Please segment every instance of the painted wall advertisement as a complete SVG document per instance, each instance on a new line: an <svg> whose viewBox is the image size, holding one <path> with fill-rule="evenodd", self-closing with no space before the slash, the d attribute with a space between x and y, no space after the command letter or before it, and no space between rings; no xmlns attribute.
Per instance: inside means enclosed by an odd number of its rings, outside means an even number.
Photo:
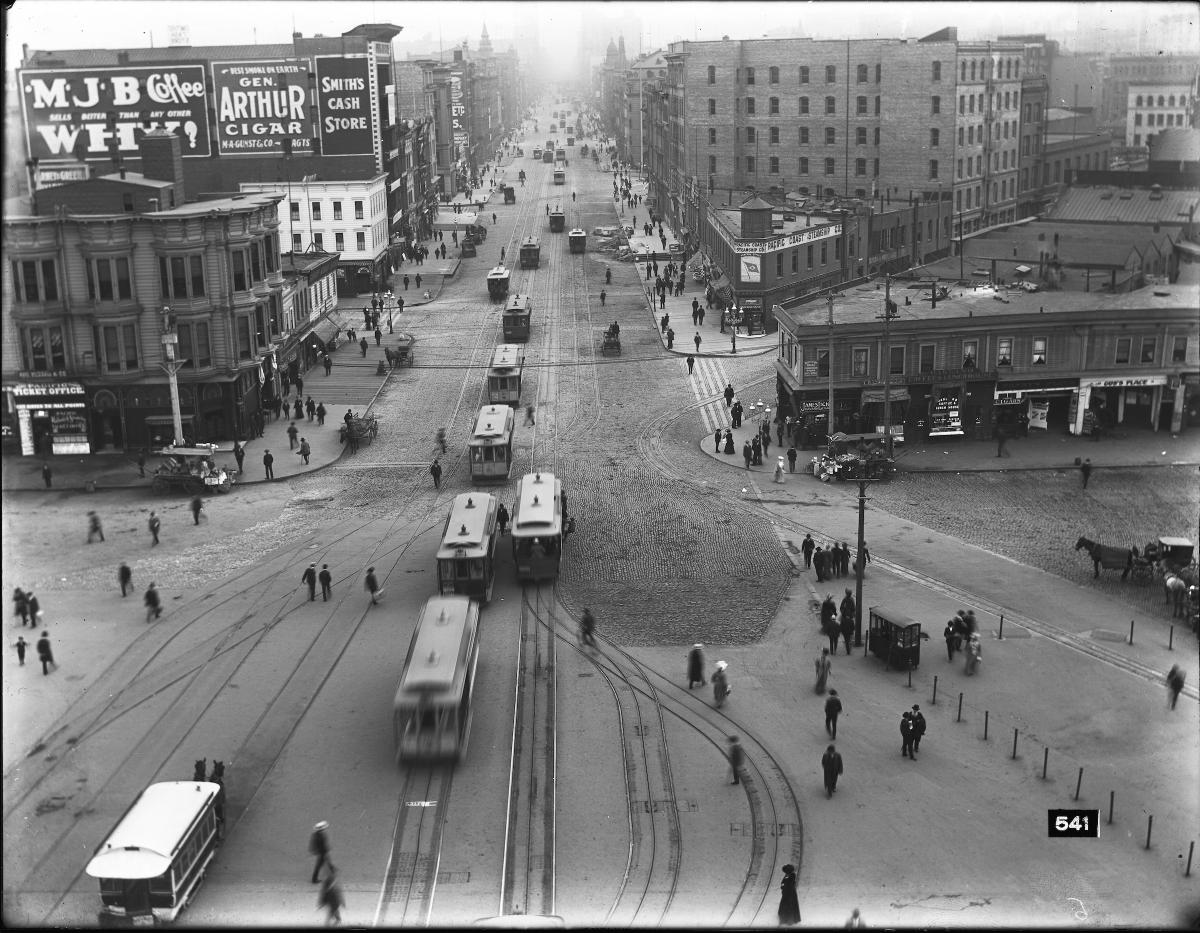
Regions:
<svg viewBox="0 0 1200 933"><path fill-rule="evenodd" d="M43 162L68 161L110 161L114 151L125 156L138 157L137 130L164 128L181 136L183 158L207 157L211 154L204 66L198 64L80 68L23 69L18 72L24 125L29 156Z"/></svg>
<svg viewBox="0 0 1200 933"><path fill-rule="evenodd" d="M451 75L450 79L451 93L451 128L456 158L463 158L467 153L469 146L468 122L465 98L462 86L462 81L460 75Z"/></svg>
<svg viewBox="0 0 1200 933"><path fill-rule="evenodd" d="M740 276L739 281L744 284L761 282L761 275L762 261L760 256L754 255L739 255L740 267Z"/></svg>
<svg viewBox="0 0 1200 933"><path fill-rule="evenodd" d="M317 97L322 145L320 151L325 155L346 155L369 154L374 153L368 59L364 57L320 56L316 57Z"/></svg>
<svg viewBox="0 0 1200 933"><path fill-rule="evenodd" d="M306 62L281 60L213 62L212 68L216 118L216 133L218 153L223 156L284 154L284 140L290 139L293 154L312 154L312 128L309 116L308 66Z"/></svg>

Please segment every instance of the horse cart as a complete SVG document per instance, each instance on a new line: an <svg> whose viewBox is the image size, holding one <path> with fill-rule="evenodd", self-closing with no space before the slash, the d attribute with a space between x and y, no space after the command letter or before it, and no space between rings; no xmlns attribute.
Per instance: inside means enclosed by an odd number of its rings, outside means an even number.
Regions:
<svg viewBox="0 0 1200 933"><path fill-rule="evenodd" d="M615 321L604 333L601 351L603 356L617 356L621 355L621 345L619 337L619 325Z"/></svg>
<svg viewBox="0 0 1200 933"><path fill-rule="evenodd" d="M340 441L348 446L351 452L355 452L361 444L370 444L378 434L378 419L374 416L355 416L344 422L339 434Z"/></svg>
<svg viewBox="0 0 1200 933"><path fill-rule="evenodd" d="M210 443L186 447L170 447L155 451L155 455L164 457L164 462L153 472L152 489L158 492L178 490L194 495L201 493L227 493L231 490L237 470L217 466L213 458L217 448Z"/></svg>

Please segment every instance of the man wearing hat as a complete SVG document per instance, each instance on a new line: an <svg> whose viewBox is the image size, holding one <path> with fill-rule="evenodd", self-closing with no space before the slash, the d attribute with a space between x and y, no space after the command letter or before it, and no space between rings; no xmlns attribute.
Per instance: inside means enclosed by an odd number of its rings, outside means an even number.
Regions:
<svg viewBox="0 0 1200 933"><path fill-rule="evenodd" d="M911 712L905 711L902 716L902 720L900 726L902 737L902 756L915 760L915 753L912 752L913 742L913 733L914 729Z"/></svg>
<svg viewBox="0 0 1200 933"><path fill-rule="evenodd" d="M302 582L307 585L309 601L315 601L317 578L316 563L311 563L302 575Z"/></svg>
<svg viewBox="0 0 1200 933"><path fill-rule="evenodd" d="M702 643L697 643L692 646L688 656L688 689L691 690L694 684L698 683L702 686L707 683L704 675L705 661Z"/></svg>
<svg viewBox="0 0 1200 933"><path fill-rule="evenodd" d="M335 870L329 855L331 847L326 833L329 823L323 820L316 823L310 838L309 848L310 854L315 855L316 859L311 878L312 883L318 883L319 879L318 875L322 865L328 865L331 875Z"/></svg>
<svg viewBox="0 0 1200 933"><path fill-rule="evenodd" d="M926 719L920 711L919 705L914 704L912 708L912 714L913 730L912 753L915 758L915 753L919 751L919 745L922 737L926 730Z"/></svg>

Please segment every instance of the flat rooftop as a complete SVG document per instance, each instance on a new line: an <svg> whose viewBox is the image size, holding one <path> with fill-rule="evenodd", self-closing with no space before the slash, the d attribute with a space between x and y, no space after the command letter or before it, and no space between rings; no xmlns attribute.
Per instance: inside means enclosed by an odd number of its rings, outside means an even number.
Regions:
<svg viewBox="0 0 1200 933"><path fill-rule="evenodd" d="M1047 314L1085 314L1108 310L1185 309L1194 310L1200 305L1200 284L1146 287L1129 293L1110 294L1054 291L1030 293L988 286L974 287L953 286L950 290L951 298L939 300L936 308L931 307L930 288L898 288L893 282L892 299L898 306L898 315L892 321L945 320L969 317L996 317L1019 314L1037 314L1042 307ZM835 324L878 324L882 318L884 303L884 283L880 280L851 288L833 299L833 316ZM804 326L828 328L828 303L818 298L808 304L783 311L784 315ZM903 304L906 296L912 301L910 305Z"/></svg>
<svg viewBox="0 0 1200 933"><path fill-rule="evenodd" d="M786 209L775 207L772 212L772 237L785 236L802 231L808 228L841 221L845 219L839 214L826 214L811 210L805 213L797 209ZM713 211L735 237L742 237L741 211L738 206L717 207ZM782 221L782 227L774 226Z"/></svg>

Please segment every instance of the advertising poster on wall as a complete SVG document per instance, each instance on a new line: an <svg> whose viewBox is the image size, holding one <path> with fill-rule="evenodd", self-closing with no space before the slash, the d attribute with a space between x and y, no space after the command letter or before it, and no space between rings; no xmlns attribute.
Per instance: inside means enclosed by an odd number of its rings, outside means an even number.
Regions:
<svg viewBox="0 0 1200 933"><path fill-rule="evenodd" d="M960 400L957 393L944 394L935 401L930 409L929 436L950 436L963 434L960 412Z"/></svg>
<svg viewBox="0 0 1200 933"><path fill-rule="evenodd" d="M743 255L739 257L740 267L740 276L739 281L744 284L761 282L761 271L762 261L760 256L755 256Z"/></svg>
<svg viewBox="0 0 1200 933"><path fill-rule="evenodd" d="M18 71L23 119L29 156L42 162L71 161L110 162L114 152L130 158L138 155L138 130L165 129L180 136L183 158L209 157L211 151L204 67L198 64L80 68L23 69Z"/></svg>
<svg viewBox="0 0 1200 933"><path fill-rule="evenodd" d="M456 157L461 158L467 153L469 146L468 122L464 95L462 87L461 77L457 75L451 75L450 80L451 94L451 128Z"/></svg>
<svg viewBox="0 0 1200 933"><path fill-rule="evenodd" d="M372 154L374 150L368 60L364 57L318 56L316 60L317 96L320 123L321 151L323 155L349 155Z"/></svg>
<svg viewBox="0 0 1200 933"><path fill-rule="evenodd" d="M216 121L217 152L222 156L283 154L285 140L290 139L293 154L312 154L312 131L309 115L308 65L305 61L274 60L213 62L212 67Z"/></svg>

